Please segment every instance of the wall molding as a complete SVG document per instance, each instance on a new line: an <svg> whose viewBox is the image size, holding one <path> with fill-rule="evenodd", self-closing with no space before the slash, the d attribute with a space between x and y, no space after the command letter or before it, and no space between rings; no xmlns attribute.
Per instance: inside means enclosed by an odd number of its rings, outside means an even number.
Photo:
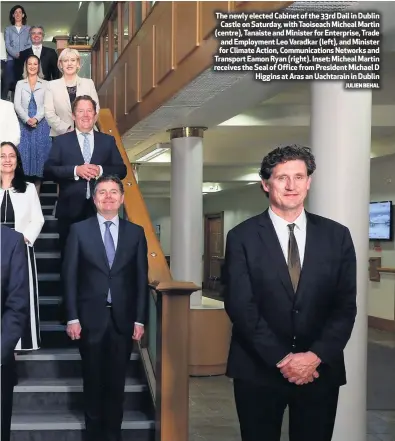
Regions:
<svg viewBox="0 0 395 441"><path fill-rule="evenodd" d="M388 332L395 333L395 320L384 319L382 318L372 316L368 316L368 327Z"/></svg>

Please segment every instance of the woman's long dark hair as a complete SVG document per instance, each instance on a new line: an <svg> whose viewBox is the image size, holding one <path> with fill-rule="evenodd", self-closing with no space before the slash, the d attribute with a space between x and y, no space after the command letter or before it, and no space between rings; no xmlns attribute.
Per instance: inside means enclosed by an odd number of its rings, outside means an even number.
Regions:
<svg viewBox="0 0 395 441"><path fill-rule="evenodd" d="M22 19L22 25L26 25L27 21L27 15L23 6L20 5L16 5L12 7L9 14L9 20L11 24L11 25L15 25L15 21L14 14L17 9L21 9L22 13L24 16Z"/></svg>
<svg viewBox="0 0 395 441"><path fill-rule="evenodd" d="M11 184L12 187L16 193L25 193L27 186L27 182L25 174L23 170L22 161L20 154L16 146L11 142L1 142L0 148L7 145L13 148L17 159L17 163L13 178Z"/></svg>

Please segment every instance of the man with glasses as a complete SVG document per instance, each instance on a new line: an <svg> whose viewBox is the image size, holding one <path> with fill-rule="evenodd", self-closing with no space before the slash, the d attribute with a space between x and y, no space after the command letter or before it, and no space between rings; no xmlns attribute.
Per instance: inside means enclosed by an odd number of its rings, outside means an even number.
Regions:
<svg viewBox="0 0 395 441"><path fill-rule="evenodd" d="M43 46L43 42L45 35L44 28L41 26L32 26L30 29L30 35L32 43L32 47L25 50L20 53L20 58L18 59L17 72L17 80L22 79L24 63L29 56L36 55L40 60L42 70L45 80L50 81L60 78L61 74L57 66L58 57L56 51L50 47Z"/></svg>

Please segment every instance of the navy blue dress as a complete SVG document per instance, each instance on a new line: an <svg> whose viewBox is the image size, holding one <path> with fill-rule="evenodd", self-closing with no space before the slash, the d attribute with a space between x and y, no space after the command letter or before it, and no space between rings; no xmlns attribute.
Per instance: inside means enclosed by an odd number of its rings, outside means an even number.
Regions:
<svg viewBox="0 0 395 441"><path fill-rule="evenodd" d="M32 178L43 178L43 173L44 163L48 157L52 143L49 133L50 133L50 128L45 118L43 118L37 125L35 129L20 121L21 133L21 140L18 148L20 152L25 175ZM37 106L33 95L32 93L28 108L28 114L31 119L37 114Z"/></svg>

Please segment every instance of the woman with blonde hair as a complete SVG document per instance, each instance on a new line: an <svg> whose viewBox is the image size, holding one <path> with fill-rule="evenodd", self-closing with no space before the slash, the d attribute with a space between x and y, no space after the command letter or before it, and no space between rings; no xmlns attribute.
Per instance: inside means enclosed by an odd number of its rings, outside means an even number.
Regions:
<svg viewBox="0 0 395 441"><path fill-rule="evenodd" d="M44 117L44 99L48 82L44 80L39 59L36 55L31 55L26 60L24 64L23 79L17 82L15 92L14 107L20 121L21 133L21 140L18 148L21 155L24 172L27 179L35 184L38 192L43 178L43 169L51 148L50 128Z"/></svg>
<svg viewBox="0 0 395 441"><path fill-rule="evenodd" d="M93 81L90 79L78 77L78 73L81 67L81 57L77 50L69 48L65 48L58 57L58 67L63 76L59 79L50 81L45 95L45 117L51 127L50 136L54 137L74 130L74 122L72 118L72 110L71 105L77 96L88 95L97 103L97 114L99 111L99 102L97 93Z"/></svg>

